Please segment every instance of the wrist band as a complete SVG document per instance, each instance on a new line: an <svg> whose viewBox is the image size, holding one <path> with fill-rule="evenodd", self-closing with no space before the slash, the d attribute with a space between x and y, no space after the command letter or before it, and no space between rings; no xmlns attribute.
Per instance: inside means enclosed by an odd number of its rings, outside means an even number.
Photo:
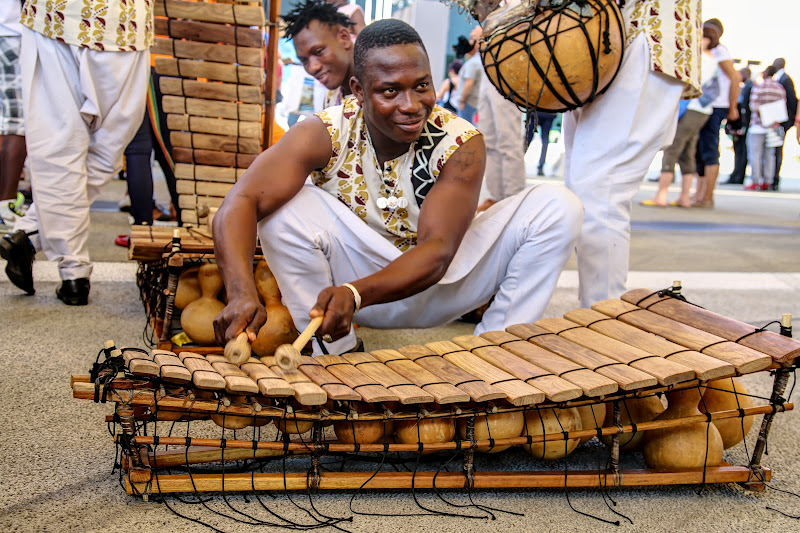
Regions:
<svg viewBox="0 0 800 533"><path fill-rule="evenodd" d="M349 283L343 283L342 286L348 288L353 294L354 299L355 307L354 313L359 311L361 304L361 296L357 289L353 285Z"/></svg>

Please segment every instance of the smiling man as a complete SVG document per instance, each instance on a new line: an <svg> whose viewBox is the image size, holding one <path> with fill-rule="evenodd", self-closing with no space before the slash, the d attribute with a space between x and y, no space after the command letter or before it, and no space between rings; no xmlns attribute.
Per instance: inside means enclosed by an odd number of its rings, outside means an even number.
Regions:
<svg viewBox="0 0 800 533"><path fill-rule="evenodd" d="M483 138L471 124L436 105L427 52L417 32L404 22L390 19L375 22L361 32L354 48L355 74L350 81L353 97L294 126L272 147L261 154L231 190L214 219L215 252L227 289L228 305L214 322L218 341L223 344L246 329L252 340L267 317L253 282L252 265L257 228L263 251L297 327L302 330L313 317L325 315L319 330L326 342L315 341L314 351L349 352L358 344L352 326L355 313L359 324L377 328L417 328L445 324L495 297L476 333L540 318L579 233L582 208L574 195L561 186L539 184L499 203L478 217L474 218L485 162ZM303 185L309 173L313 184Z"/></svg>
<svg viewBox="0 0 800 533"><path fill-rule="evenodd" d="M351 93L349 81L354 72L353 59L354 42L351 32L353 23L348 16L338 11L336 6L323 0L307 0L284 16L285 25L285 36L293 42L298 59L307 73L312 76L328 90L323 103L323 108L342 103L342 99Z"/></svg>

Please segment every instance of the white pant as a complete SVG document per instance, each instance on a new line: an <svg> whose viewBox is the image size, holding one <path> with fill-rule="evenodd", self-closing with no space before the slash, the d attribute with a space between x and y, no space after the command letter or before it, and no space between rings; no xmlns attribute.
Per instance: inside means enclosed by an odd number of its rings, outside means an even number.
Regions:
<svg viewBox="0 0 800 533"><path fill-rule="evenodd" d="M555 288L559 275L573 248L580 230L581 206L576 197L562 186L546 184L530 188L497 204L474 220L443 279L423 292L399 301L366 307L356 314L358 324L376 328L423 328L447 323L495 297L476 330L476 334L518 323L530 323L540 318ZM258 225L262 248L297 327L302 331L309 322L308 314L322 289L363 278L383 268L402 254L390 242L371 229L336 198L314 186L306 185L289 203ZM332 353L340 353L355 346L355 333L351 331L350 335L327 346Z"/></svg>
<svg viewBox="0 0 800 533"><path fill-rule="evenodd" d="M580 300L581 306L588 307L595 302L621 295L625 291L629 263L631 203L656 153L671 144L677 127L677 115L683 84L676 79L651 71L648 46L644 35L639 35L626 50L620 71L608 90L594 102L564 115L563 126L566 155L565 183L583 202L585 210L583 227L577 248Z"/></svg>
<svg viewBox="0 0 800 533"><path fill-rule="evenodd" d="M49 261L58 261L59 274L64 280L90 277L92 268L88 252L89 208L101 189L122 167L122 153L141 124L149 79L149 51L125 52L99 52L59 42L23 27L21 64L27 148L34 200L26 215L17 221L15 228L29 232L38 231L31 239L36 249L43 251Z"/></svg>
<svg viewBox="0 0 800 533"><path fill-rule="evenodd" d="M504 98L490 82L484 71L480 87L480 94L478 108L478 128L484 136L486 148L486 167L484 175L485 197L496 202L519 193L524 189L526 178L524 159L522 127L522 113L512 102Z"/></svg>

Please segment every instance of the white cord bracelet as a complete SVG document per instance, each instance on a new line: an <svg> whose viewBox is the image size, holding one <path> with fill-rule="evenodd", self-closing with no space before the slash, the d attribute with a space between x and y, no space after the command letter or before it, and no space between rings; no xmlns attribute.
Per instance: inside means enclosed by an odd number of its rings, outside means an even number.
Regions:
<svg viewBox="0 0 800 533"><path fill-rule="evenodd" d="M358 312L361 306L361 296L357 289L353 285L349 283L343 283L342 286L348 288L353 294L354 299L355 307L354 313Z"/></svg>

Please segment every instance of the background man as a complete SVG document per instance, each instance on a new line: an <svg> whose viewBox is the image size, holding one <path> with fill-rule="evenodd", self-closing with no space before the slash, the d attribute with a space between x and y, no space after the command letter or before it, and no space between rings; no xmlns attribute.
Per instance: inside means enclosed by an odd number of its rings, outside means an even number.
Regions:
<svg viewBox="0 0 800 533"><path fill-rule="evenodd" d="M773 78L782 85L786 93L787 121L781 124L784 134L784 138L789 129L793 126L794 120L798 107L798 100L794 84L792 79L785 71L785 58L777 58L772 65L777 71ZM772 184L772 190L777 190L779 186L780 173L783 157L783 144L779 147L775 148L775 175Z"/></svg>
<svg viewBox="0 0 800 533"><path fill-rule="evenodd" d="M343 354L357 345L351 322L357 312L360 325L383 328L427 327L448 322L495 297L476 332L495 329L541 316L575 241L580 224L580 206L574 196L560 186L540 185L497 204L480 217L474 218L485 162L483 138L473 126L436 105L428 57L419 35L403 21L388 19L369 24L359 35L354 52L355 77L351 81L353 97L294 126L274 146L261 154L226 198L214 219L215 251L228 294L228 305L214 322L218 341L223 344L245 329L252 340L267 318L253 282L252 263L257 227L263 249L296 325L303 330L312 317L325 316L319 332L328 336L322 346L315 344L315 354L325 350ZM313 184L303 186L310 173Z"/></svg>

